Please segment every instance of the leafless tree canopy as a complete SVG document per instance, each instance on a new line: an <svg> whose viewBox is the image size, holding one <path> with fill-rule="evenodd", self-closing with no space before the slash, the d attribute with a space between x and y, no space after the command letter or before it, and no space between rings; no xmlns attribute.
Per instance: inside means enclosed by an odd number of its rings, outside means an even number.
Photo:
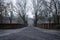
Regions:
<svg viewBox="0 0 60 40"><path fill-rule="evenodd" d="M49 0L48 2L47 0L31 0L33 6L32 7L34 11L33 11L33 15L34 15L34 23L36 26L38 23L58 23L59 25L60 21L59 20L60 20L60 0ZM28 3L27 3L27 0L15 0L16 2L14 3L12 2L12 0L10 0L9 3L8 0L0 0L0 23L23 23L23 24L27 24L27 18L28 18L28 15L26 14L27 12L26 13L27 5ZM29 13L28 14L29 14Z"/></svg>

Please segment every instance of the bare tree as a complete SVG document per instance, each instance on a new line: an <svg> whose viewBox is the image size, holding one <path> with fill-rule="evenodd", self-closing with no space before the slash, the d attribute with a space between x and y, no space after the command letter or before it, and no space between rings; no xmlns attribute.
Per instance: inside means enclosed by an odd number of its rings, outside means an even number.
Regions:
<svg viewBox="0 0 60 40"><path fill-rule="evenodd" d="M26 3L27 5L26 0L19 0L21 1L17 2L17 4L19 7L18 13L20 17L20 19L21 17L25 25L26 23L27 25L26 15L27 17L26 12Z"/></svg>
<svg viewBox="0 0 60 40"><path fill-rule="evenodd" d="M8 4L8 8L7 9L9 14L10 12L10 19L9 17L10 23L10 25L13 21L14 16L14 12L16 12L16 8L11 1L10 3L6 3Z"/></svg>
<svg viewBox="0 0 60 40"><path fill-rule="evenodd" d="M51 0L50 5L49 7L47 4L47 8L48 7L50 12L48 13L52 13L53 17L52 18L54 19L54 23L58 23L59 25L59 20L58 11L59 1L57 0L58 1L54 0Z"/></svg>
<svg viewBox="0 0 60 40"><path fill-rule="evenodd" d="M54 4L55 13L53 14L54 18L54 23L58 23L59 24L58 12L58 7L57 3L58 5L58 0L57 1L55 0L51 0Z"/></svg>
<svg viewBox="0 0 60 40"><path fill-rule="evenodd" d="M0 20L1 24L3 21L3 17L2 13L4 9L4 0L0 0Z"/></svg>
<svg viewBox="0 0 60 40"><path fill-rule="evenodd" d="M37 13L41 11L41 4L42 6L41 2L43 1L39 0L33 0L33 4L34 12L35 17L34 21L34 25L37 26L37 22L39 18L38 19L39 13Z"/></svg>

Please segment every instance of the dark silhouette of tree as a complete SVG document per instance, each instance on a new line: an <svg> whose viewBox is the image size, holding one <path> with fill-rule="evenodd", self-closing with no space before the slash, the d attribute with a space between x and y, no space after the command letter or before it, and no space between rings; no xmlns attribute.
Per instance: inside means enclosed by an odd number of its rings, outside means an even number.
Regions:
<svg viewBox="0 0 60 40"><path fill-rule="evenodd" d="M56 0L50 0L53 2L55 10L55 13L53 14L54 18L54 23L58 23L59 24L58 12L58 7L57 3L58 5L58 0L57 1L56 3Z"/></svg>
<svg viewBox="0 0 60 40"><path fill-rule="evenodd" d="M26 15L27 17L26 12L26 3L27 5L26 0L21 0L23 1L17 2L17 5L19 5L19 8L18 13L20 17L21 19L22 17L22 19L25 25L26 23L27 25Z"/></svg>
<svg viewBox="0 0 60 40"><path fill-rule="evenodd" d="M2 13L4 9L4 0L0 0L0 23L3 23L3 17Z"/></svg>
<svg viewBox="0 0 60 40"><path fill-rule="evenodd" d="M10 20L10 25L11 24L14 16L13 12L15 12L14 8L16 7L13 5L13 3L11 2L10 3L7 3L7 9L8 11L6 11L7 12L6 15L7 15L7 13L10 13L9 21ZM8 12L8 11L10 11Z"/></svg>
<svg viewBox="0 0 60 40"><path fill-rule="evenodd" d="M33 4L34 12L35 17L34 20L34 25L37 26L37 22L39 18L37 17L39 16L38 11L42 10L41 9L41 0L33 0Z"/></svg>

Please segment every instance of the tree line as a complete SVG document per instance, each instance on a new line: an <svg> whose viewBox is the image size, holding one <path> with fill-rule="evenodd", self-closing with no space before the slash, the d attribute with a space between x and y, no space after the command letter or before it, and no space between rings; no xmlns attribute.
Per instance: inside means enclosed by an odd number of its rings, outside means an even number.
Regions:
<svg viewBox="0 0 60 40"><path fill-rule="evenodd" d="M27 24L27 15L26 15L26 0L18 0L18 1L16 1L15 6L11 0L10 2L5 2L6 0L0 0L0 23L3 23L3 20L5 20L6 21L6 19L3 18L6 18L9 19L10 24L13 23L14 20L16 20L18 23L21 23L22 22L23 24ZM14 18L16 18L14 19ZM8 1L8 0L7 1ZM14 15L15 14L15 15ZM8 18L7 17L8 17ZM5 22L6 23L6 22Z"/></svg>
<svg viewBox="0 0 60 40"><path fill-rule="evenodd" d="M60 21L60 11L59 13L60 9L60 1L58 0L48 0L50 1L42 0L33 0L32 4L33 2L34 13L35 17L34 21L34 25L37 26L38 22L41 23L47 23L45 22L51 23L55 23L59 24L60 23L59 19Z"/></svg>
<svg viewBox="0 0 60 40"><path fill-rule="evenodd" d="M58 24L60 23L59 19L60 20L60 1L59 0L49 0L49 1L46 1L46 0L32 0L33 8L34 9L33 15L34 15L34 25L37 26L38 23L44 23L45 22L45 23L48 22L48 23L57 23ZM0 23L3 23L3 21L5 17L7 18L8 17L9 21L11 23L13 22L13 19L19 23L21 23L21 22L25 24L27 24L27 18L28 18L28 15L26 15L26 5L27 5L27 0L18 0L18 1L16 0L16 4L14 5L12 1L11 2L5 2L5 0L0 0ZM14 19L15 17L16 19ZM16 14L15 13L16 13ZM14 15L15 14L15 15Z"/></svg>

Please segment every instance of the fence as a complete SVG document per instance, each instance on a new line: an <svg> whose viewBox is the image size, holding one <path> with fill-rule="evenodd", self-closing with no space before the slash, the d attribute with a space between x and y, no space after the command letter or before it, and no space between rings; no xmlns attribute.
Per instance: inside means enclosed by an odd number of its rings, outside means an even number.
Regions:
<svg viewBox="0 0 60 40"><path fill-rule="evenodd" d="M20 24L0 24L0 29L11 29L22 28L27 26L28 25Z"/></svg>
<svg viewBox="0 0 60 40"><path fill-rule="evenodd" d="M60 24L54 23L41 23L43 24L38 24L37 27L48 29L60 29Z"/></svg>

